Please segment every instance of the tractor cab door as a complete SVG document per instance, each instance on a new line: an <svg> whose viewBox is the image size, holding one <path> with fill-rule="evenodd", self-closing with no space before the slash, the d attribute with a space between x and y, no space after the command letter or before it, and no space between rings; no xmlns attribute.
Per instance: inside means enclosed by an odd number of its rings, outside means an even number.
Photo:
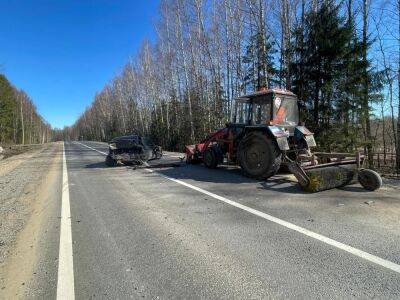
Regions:
<svg viewBox="0 0 400 300"><path fill-rule="evenodd" d="M286 127L289 129L294 129L294 127L298 125L299 121L299 114L298 103L297 98L291 95L284 95L276 94L273 100L273 117L271 123L279 126Z"/></svg>

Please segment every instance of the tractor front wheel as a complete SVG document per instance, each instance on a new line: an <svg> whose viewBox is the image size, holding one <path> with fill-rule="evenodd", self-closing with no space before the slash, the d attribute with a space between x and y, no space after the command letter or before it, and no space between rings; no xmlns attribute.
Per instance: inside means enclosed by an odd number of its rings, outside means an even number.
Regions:
<svg viewBox="0 0 400 300"><path fill-rule="evenodd" d="M238 155L240 164L245 176L258 179L266 179L276 174L280 167L282 155L280 150L274 141L261 132L256 132L245 136L239 145Z"/></svg>
<svg viewBox="0 0 400 300"><path fill-rule="evenodd" d="M209 148L207 149L206 149L203 155L203 161L205 166L212 169L216 168L218 164L218 159L216 154L213 148Z"/></svg>

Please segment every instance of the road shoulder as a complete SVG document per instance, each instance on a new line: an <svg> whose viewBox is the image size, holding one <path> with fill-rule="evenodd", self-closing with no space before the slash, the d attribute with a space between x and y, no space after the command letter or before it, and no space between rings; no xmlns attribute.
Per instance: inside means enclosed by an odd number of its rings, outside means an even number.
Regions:
<svg viewBox="0 0 400 300"><path fill-rule="evenodd" d="M40 288L42 280L53 272L54 267L49 266L43 267L44 264L56 265L57 255L48 256L51 252L56 252L58 244L59 202L60 186L62 143L47 145L42 151L26 154L31 156L29 161L23 161L11 171L3 176L13 176L14 180L5 180L2 185L16 185L15 174L23 175L26 180L20 180L17 196L11 201L3 201L2 206L3 210L7 206L16 206L13 212L12 207L2 212L7 222L1 231L7 231L8 241L3 245L6 249L0 265L0 283L1 293L6 299L13 298L30 298L44 296L42 291L46 290L45 294L50 297L55 289L51 277L46 279L51 281L46 282L54 287Z"/></svg>

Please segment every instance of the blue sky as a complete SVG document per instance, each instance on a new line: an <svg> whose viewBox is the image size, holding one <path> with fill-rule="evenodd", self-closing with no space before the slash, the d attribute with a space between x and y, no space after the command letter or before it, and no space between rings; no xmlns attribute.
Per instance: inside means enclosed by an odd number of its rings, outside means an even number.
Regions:
<svg viewBox="0 0 400 300"><path fill-rule="evenodd" d="M144 38L154 39L153 25L157 15L158 0L55 0L0 0L0 73L4 73L15 86L26 91L30 95L37 107L39 112L52 126L61 128L65 125L71 125L92 101L96 91L101 90L104 85L120 72L123 66L139 47Z"/></svg>

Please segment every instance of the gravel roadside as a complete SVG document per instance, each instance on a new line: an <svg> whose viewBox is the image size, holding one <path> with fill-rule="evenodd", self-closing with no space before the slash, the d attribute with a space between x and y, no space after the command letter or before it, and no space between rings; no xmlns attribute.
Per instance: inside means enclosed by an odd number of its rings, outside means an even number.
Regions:
<svg viewBox="0 0 400 300"><path fill-rule="evenodd" d="M26 145L10 145L6 146L4 145L0 145L0 161L7 158L24 153L42 149L44 145L42 144L28 144Z"/></svg>
<svg viewBox="0 0 400 300"><path fill-rule="evenodd" d="M16 155L5 160L0 161L0 295L5 286L6 275L5 271L9 256L13 255L15 245L19 234L26 226L27 222L34 211L35 203L40 201L38 194L41 187L48 172L49 166L58 152L59 145L56 143L50 143L41 146L39 149L32 150L19 155Z"/></svg>

